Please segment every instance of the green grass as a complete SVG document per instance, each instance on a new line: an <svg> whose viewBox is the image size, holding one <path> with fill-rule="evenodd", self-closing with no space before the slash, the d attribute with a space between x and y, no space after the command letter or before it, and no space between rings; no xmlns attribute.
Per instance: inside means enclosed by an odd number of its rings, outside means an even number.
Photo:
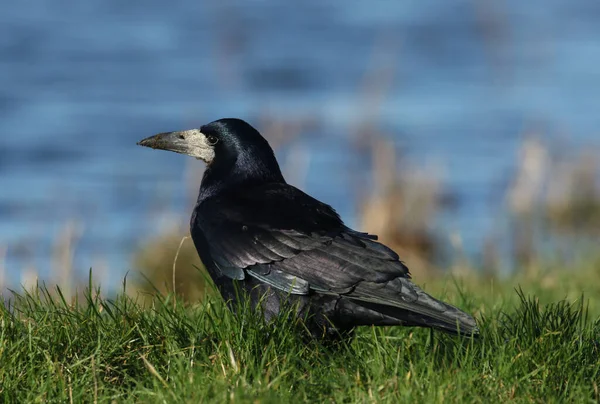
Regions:
<svg viewBox="0 0 600 404"><path fill-rule="evenodd" d="M442 293L452 302L478 315L482 335L476 339L461 339L423 329L407 328L361 328L354 339L347 344L330 347L306 340L300 324L287 313L270 326L245 307L239 317L230 313L218 299L210 298L201 304L189 306L165 297L144 308L122 293L112 301L96 297L97 291L84 293L78 302L67 302L58 291L41 288L33 292L3 296L8 301L0 306L0 402L130 402L425 402L488 402L513 400L519 402L597 402L600 398L600 324L597 307L580 298L559 299L568 295L559 287L540 289L540 278L527 282L545 304L528 295L527 284L521 292L510 280L499 282L478 278L476 282L438 282L425 288Z"/></svg>

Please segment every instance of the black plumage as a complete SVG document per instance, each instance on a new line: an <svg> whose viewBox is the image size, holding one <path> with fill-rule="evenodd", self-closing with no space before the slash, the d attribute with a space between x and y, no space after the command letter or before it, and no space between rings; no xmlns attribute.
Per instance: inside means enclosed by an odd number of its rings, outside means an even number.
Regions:
<svg viewBox="0 0 600 404"><path fill-rule="evenodd" d="M184 153L206 161L208 165L203 178L198 199L191 218L191 234L200 257L225 300L236 300L235 284L249 294L254 305L261 304L267 319L277 315L285 302L297 304L298 314L308 317L308 326L313 335L320 337L340 335L359 325L399 325L431 327L452 333L473 334L478 330L472 317L452 306L431 297L411 282L409 271L395 252L377 241L377 236L355 231L345 226L335 210L285 182L274 154L267 141L250 124L238 119L221 119L194 130L164 133L142 140L140 145Z"/></svg>

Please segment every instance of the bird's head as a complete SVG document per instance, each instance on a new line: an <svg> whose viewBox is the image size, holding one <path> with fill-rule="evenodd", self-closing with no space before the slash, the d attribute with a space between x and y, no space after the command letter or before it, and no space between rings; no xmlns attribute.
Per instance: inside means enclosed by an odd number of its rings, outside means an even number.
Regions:
<svg viewBox="0 0 600 404"><path fill-rule="evenodd" d="M233 118L218 119L197 129L160 133L142 140L137 144L146 147L171 151L191 156L204 161L210 168L206 171L223 181L227 177L232 180L261 179L272 181L284 181L272 149L267 141L258 131L245 121Z"/></svg>

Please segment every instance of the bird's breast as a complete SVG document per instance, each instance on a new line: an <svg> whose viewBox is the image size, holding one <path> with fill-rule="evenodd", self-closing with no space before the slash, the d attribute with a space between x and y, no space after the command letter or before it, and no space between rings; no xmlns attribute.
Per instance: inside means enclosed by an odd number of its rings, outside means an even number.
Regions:
<svg viewBox="0 0 600 404"><path fill-rule="evenodd" d="M200 212L198 212L198 206L193 211L191 216L190 223L190 234L200 258L205 267L207 267L210 273L210 269L213 265L213 261L210 252L210 248L207 239L203 230L201 216Z"/></svg>

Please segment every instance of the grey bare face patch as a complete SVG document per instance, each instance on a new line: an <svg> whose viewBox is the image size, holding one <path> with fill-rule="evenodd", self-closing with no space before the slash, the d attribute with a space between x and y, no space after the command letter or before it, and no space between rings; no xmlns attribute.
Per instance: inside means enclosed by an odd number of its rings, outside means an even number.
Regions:
<svg viewBox="0 0 600 404"><path fill-rule="evenodd" d="M214 146L208 141L208 137L198 129L185 130L187 131L176 132L187 143L187 151L183 153L204 161L209 164L213 161L215 154Z"/></svg>
<svg viewBox="0 0 600 404"><path fill-rule="evenodd" d="M189 129L191 130L161 133L138 142L138 145L158 149L171 151L187 155L205 161L208 165L214 160L215 154L214 145L216 144L213 137L209 142L209 138L198 129Z"/></svg>

